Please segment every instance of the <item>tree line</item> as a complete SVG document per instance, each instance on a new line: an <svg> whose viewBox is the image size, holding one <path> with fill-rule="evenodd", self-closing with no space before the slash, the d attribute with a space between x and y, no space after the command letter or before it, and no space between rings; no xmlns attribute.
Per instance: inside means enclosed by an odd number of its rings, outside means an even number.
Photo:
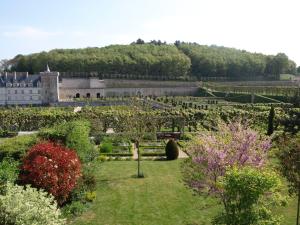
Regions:
<svg viewBox="0 0 300 225"><path fill-rule="evenodd" d="M173 44L168 44L165 42L153 40L147 43L140 39L128 45L112 45L100 48L96 47L92 48L74 49L55 49L48 52L43 52L27 55L18 55L12 59L7 61L5 65L7 70L16 71L27 71L32 74L45 70L45 65L48 64L53 71L68 72L79 72L88 73L97 72L96 75L106 74L109 78L109 74L132 75L127 77L135 78L166 79L187 79L191 78L196 79L209 78L213 77L223 79L254 79L258 78L269 79L277 79L281 73L297 74L296 64L283 53L279 53L276 55L265 55L258 53L251 53L243 50L239 50L225 47L200 45L196 43L188 43L177 41Z"/></svg>

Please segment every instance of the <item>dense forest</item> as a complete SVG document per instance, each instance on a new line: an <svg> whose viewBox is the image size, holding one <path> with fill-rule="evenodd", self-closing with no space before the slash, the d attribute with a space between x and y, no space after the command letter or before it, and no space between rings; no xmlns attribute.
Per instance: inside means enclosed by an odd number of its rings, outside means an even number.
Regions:
<svg viewBox="0 0 300 225"><path fill-rule="evenodd" d="M277 78L279 74L284 73L296 74L296 64L292 61L284 54L280 53L275 56L256 53L250 53L246 51L237 50L237 49L214 46L208 46L195 44L177 43L178 48L188 56L191 60L192 65L191 68L191 74L197 77L213 77L239 79L255 79L255 77Z"/></svg>
<svg viewBox="0 0 300 225"><path fill-rule="evenodd" d="M88 74L92 73L101 78L106 78L115 77L122 78L170 80L187 79L237 79L241 80L248 79L277 79L280 73L285 73L296 74L296 64L292 61L283 53L279 53L276 55L265 55L257 53L251 53L246 51L223 47L200 45L196 43L188 43L177 41L173 44L169 44L159 41L152 41L146 44L143 40L139 39L129 45L112 45L100 48L68 49L59 49L28 55L18 55L9 62L11 70L20 71L27 71L30 73L37 73L44 70L47 63L52 70L63 72L64 76L73 76L75 71L84 74Z"/></svg>

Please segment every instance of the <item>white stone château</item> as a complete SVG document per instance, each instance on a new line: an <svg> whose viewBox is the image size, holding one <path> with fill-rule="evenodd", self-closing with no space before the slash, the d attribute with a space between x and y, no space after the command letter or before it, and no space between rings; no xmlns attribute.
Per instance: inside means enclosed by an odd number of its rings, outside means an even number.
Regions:
<svg viewBox="0 0 300 225"><path fill-rule="evenodd" d="M77 98L88 98L95 99L104 97L133 96L162 96L185 95L193 95L197 93L199 85L197 82L169 81L134 80L126 80L110 79L100 80L94 77L88 78L63 78L59 81L59 72L51 72L47 64L47 70L38 74L30 75L26 72L17 72L0 74L0 105L54 105L60 102L69 102Z"/></svg>
<svg viewBox="0 0 300 225"><path fill-rule="evenodd" d="M6 72L0 75L0 105L47 105L51 103L59 102L59 94L58 81L59 73L50 71L48 65L47 67L48 69L44 72L39 73L41 74L30 75L26 72L16 72L10 73Z"/></svg>

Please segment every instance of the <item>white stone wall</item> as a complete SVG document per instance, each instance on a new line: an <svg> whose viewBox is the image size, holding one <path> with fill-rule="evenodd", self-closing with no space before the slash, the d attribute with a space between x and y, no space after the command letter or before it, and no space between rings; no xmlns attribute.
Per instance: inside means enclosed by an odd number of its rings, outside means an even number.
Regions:
<svg viewBox="0 0 300 225"><path fill-rule="evenodd" d="M64 99L71 99L77 96L83 97L87 97L88 92L91 98L97 98L97 96L109 96L107 97L116 96L132 96L141 95L146 96L153 95L157 96L174 95L194 95L198 90L198 82L168 81L160 81L138 80L119 80L115 79L105 80L99 80L95 78L85 79L73 78L64 78L60 84L59 88L60 90L60 98L63 102Z"/></svg>
<svg viewBox="0 0 300 225"><path fill-rule="evenodd" d="M25 105L36 104L40 104L42 103L41 92L41 88L30 87L22 88L14 87L8 88L4 87L6 88L0 88L0 105Z"/></svg>
<svg viewBox="0 0 300 225"><path fill-rule="evenodd" d="M66 99L70 99L74 98L79 95L80 98L86 98L88 93L91 99L92 98L96 98L100 95L101 96L107 97L124 96L135 96L139 95L148 96L152 95L153 96L165 96L188 95L193 95L197 93L198 89L198 87L180 87L172 88L168 87L170 88L115 88L93 89L64 89L60 89L60 100L62 101Z"/></svg>

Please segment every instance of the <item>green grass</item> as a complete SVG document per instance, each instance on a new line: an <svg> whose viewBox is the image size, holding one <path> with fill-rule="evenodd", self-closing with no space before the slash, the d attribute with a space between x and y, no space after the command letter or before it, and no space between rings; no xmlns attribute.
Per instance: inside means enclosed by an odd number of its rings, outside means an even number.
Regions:
<svg viewBox="0 0 300 225"><path fill-rule="evenodd" d="M142 179L135 178L137 166L137 162L133 161L119 161L105 162L99 166L99 172L97 175L98 183L97 198L92 207L78 219L71 224L76 225L105 225L140 225L153 224L157 225L194 224L210 224L210 218L212 218L218 208L214 200L196 196L188 189L184 185L181 181L180 166L179 168L180 160L175 161L142 161L142 170L146 177Z"/></svg>
<svg viewBox="0 0 300 225"><path fill-rule="evenodd" d="M97 178L98 183L97 198L89 210L72 222L72 225L148 225L159 225L196 224L201 225L210 224L211 218L220 210L220 206L215 199L202 197L194 195L189 189L185 187L181 180L180 165L181 160L174 161L142 161L142 170L146 177L142 179L135 178L137 166L137 162L133 161L112 161L99 164ZM296 202L292 201L287 207L278 209L277 208L276 212L285 214L285 218L281 223L285 225L295 225Z"/></svg>

